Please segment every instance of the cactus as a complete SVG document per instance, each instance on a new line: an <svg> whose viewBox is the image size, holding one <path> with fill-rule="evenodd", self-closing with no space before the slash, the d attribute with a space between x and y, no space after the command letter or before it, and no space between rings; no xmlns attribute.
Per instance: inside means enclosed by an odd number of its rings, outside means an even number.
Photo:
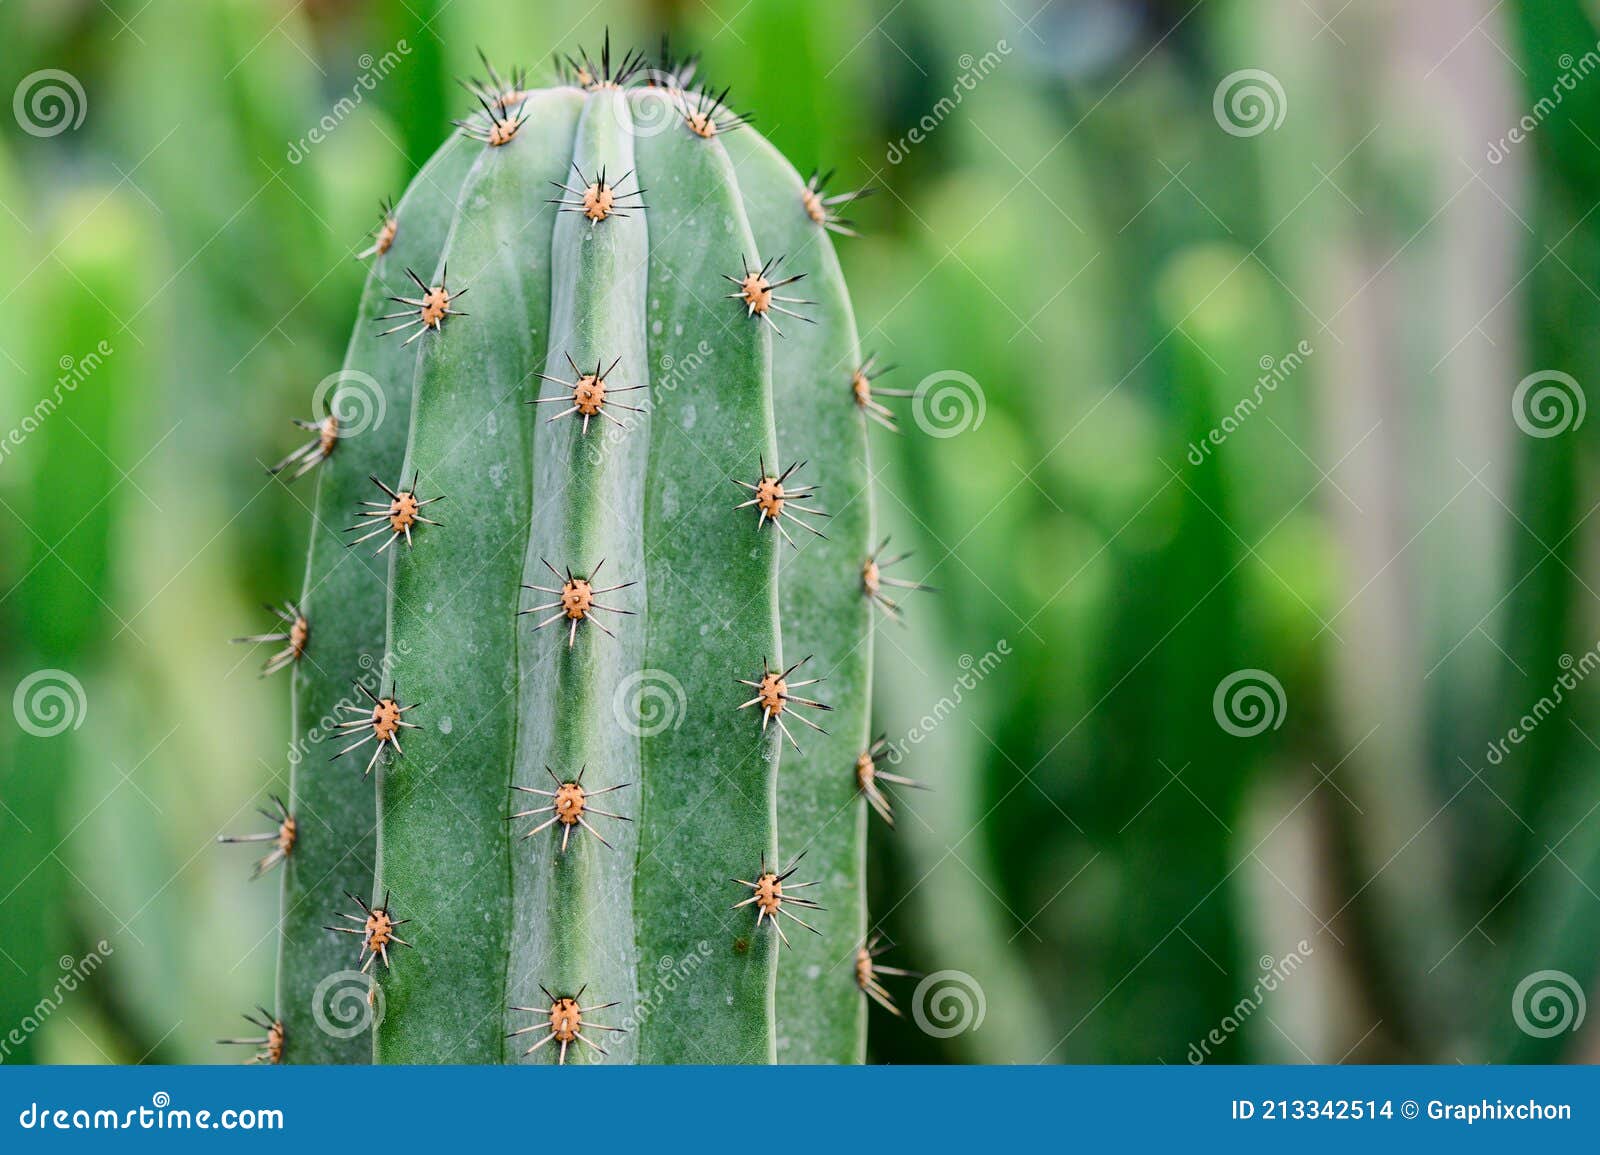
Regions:
<svg viewBox="0 0 1600 1155"><path fill-rule="evenodd" d="M867 937L865 839L868 804L888 805L872 775L869 698L874 613L893 613L876 562L866 419L889 423L861 354L847 291L827 234L851 230L838 214L851 199L801 175L680 61L645 71L640 55L613 56L608 42L598 57L565 58L559 83L539 90L493 72L472 87L477 106L384 219L370 248L371 273L333 407L302 423L315 437L280 464L285 477L320 476L305 593L278 612L268 666L293 666L297 762L265 865L285 861L278 999L261 1055L281 1061L520 1062L861 1062L868 997L894 1008ZM354 1006L329 986L357 969L369 975L370 1037L336 1025ZM381 420L346 430L340 400L364 381Z"/></svg>

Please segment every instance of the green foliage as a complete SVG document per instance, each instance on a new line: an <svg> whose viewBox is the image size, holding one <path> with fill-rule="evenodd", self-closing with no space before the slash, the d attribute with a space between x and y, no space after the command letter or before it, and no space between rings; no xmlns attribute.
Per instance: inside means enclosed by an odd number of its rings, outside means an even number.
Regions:
<svg viewBox="0 0 1600 1155"><path fill-rule="evenodd" d="M142 354L119 320L136 310L139 290L146 286L140 212L115 190L85 191L60 202L50 233L36 238L38 251L58 253L62 263L31 287L42 325L27 333L9 324L0 328L0 350L42 387L39 395L12 393L20 419L11 429L0 465L0 530L14 547L15 571L8 573L0 678L4 676L10 713L0 747L0 791L8 824L0 893L6 900L5 952L20 978L0 985L0 1019L21 1031L5 1045L5 1061L37 1061L42 995L48 1008L61 1001L59 981L101 936L72 934L53 917L68 889L69 870L57 852L77 827L67 808L77 791L104 793L111 773L81 731L102 678L108 639L120 624L107 599L117 595L111 560L116 472L106 447L118 444L141 373ZM0 250L22 262L32 246L0 227ZM86 511L60 500L66 492L97 494ZM0 201L13 197L4 155L0 155Z"/></svg>
<svg viewBox="0 0 1600 1155"><path fill-rule="evenodd" d="M1560 368L1582 382L1600 331L1593 75L1560 89L1595 41L1594 13L1581 0L1517 0L1488 15L1415 21L1404 4L1326 10L1217 0L1163 21L1156 5L609 4L587 15L517 1L0 5L10 87L33 70L64 68L84 84L83 125L36 140L7 121L0 136L0 435L20 426L63 371L107 337L117 351L0 469L0 704L41 668L68 670L89 702L82 729L39 740L0 717L0 1032L18 1025L61 973L56 960L107 937L111 962L4 1058L219 1061L224 1024L256 1002L287 1023L286 1061L365 1061L372 1039L322 1031L310 1001L319 979L355 963L354 937L326 933L346 889L372 901L378 773L328 733L398 670L424 729L384 785L410 849L385 865L406 930L485 940L465 903L488 904L507 976L428 965L441 946L427 934L386 977L390 1055L434 1048L429 1022L456 980L485 1011L472 1046L501 1058L543 983L627 989L602 1043L619 1059L693 1054L660 993L680 967L711 990L754 976L740 1007L714 1006L719 1053L761 1002L772 961L730 909L762 849L818 881L825 934L777 953L771 1043L780 1061L858 1056L865 1005L845 975L863 928L889 940L888 964L971 975L987 1001L982 1029L933 1038L911 1012L913 983L889 983L906 1017L871 1009L875 1059L1175 1061L1307 929L1320 975L1287 984L1211 1057L1281 1060L1561 1059L1588 1053L1591 1035L1529 1035L1507 1009L1529 975L1556 968L1592 991L1600 938L1593 695L1579 693L1488 765L1494 742L1549 693L1563 657L1593 647L1592 418L1560 437L1525 437L1507 418L1517 379ZM454 82L496 58L542 61L562 41L664 33L707 52L702 75L762 115L762 130L804 173L815 164L871 176L862 239L843 243L862 351L898 388L949 368L980 382L986 415L958 437L918 437L913 404L896 404L908 437L871 429L876 532L852 500L864 458L853 426L811 403L829 395L853 339L779 317L787 336L771 340L771 422L725 467L748 481L761 447L821 484L829 539L778 551L775 620L736 617L752 654L714 675L731 694L769 640L828 674L826 737L783 748L775 816L764 811L767 763L644 777L645 758L696 759L749 735L571 726L556 701L615 718L614 689L683 645L652 626L663 603L693 606L731 650L700 566L604 598L640 615L581 632L569 661L557 627L497 636L484 664L516 664L508 738L472 736L497 765L423 771L463 722L483 623L546 599L528 592L465 625L427 656L463 688L438 694L411 653L386 658L391 551L348 550L340 531L403 476L419 353L512 349L522 369L571 376L558 344L624 351L661 384L667 356L726 367L739 254L703 212L670 237L657 225L684 212L670 181L594 236L529 190L512 251L571 269L617 266L644 229L650 271L622 280L621 331L584 333L574 271L535 289L543 319L509 326L491 277L450 261L470 314L404 349L367 318L510 210L484 148L459 137L398 206L411 224L375 269L352 258L379 198L402 188L471 107ZM712 535L680 530L654 457L673 453L739 500L699 451L704 422L581 437L470 389L474 409L516 415L452 475L409 560L465 586L551 583L539 560L589 567L607 556L601 583L678 572ZM824 320L838 289L803 222L767 211L794 187L760 137L729 133L726 148L754 250L809 274L797 294ZM578 830L565 857L512 822L505 849L439 842L427 861L435 816L497 839L547 757L636 823L595 820L615 855ZM372 372L387 420L299 483L258 469L309 438L312 387L347 359ZM814 575L889 535L940 592L882 631L869 664L854 582L819 584ZM932 786L897 801L895 830L863 813L843 763L867 737L863 694L904 759L891 767ZM1208 707L1218 677L1258 665L1283 681L1283 728L1249 740L1220 733ZM1289 97L1281 129L1223 134L1212 114L1217 82L1235 69L1268 68ZM303 601L314 627L294 677L256 681L259 654L224 639L266 627L259 605ZM262 848L215 847L282 795L303 818L289 868L244 884ZM1302 337L1317 351L1197 465L1186 452ZM700 416L729 387L723 368L685 373L668 402ZM693 862L657 818L732 800L700 835ZM720 267L655 305L649 286L690 267L715 232ZM527 506L501 515L475 500L515 474ZM867 847L869 902L828 860ZM1006 51L975 88L956 87L964 56ZM1486 167L1481 146L1535 116L1538 127ZM1010 651L969 688L961 658ZM937 128L900 157L885 150L936 113ZM711 871L701 904L685 897L678 871ZM596 119L583 155L618 155ZM426 426L452 420L449 397L431 398ZM673 920L726 918L726 939ZM581 515L585 493L628 517Z"/></svg>

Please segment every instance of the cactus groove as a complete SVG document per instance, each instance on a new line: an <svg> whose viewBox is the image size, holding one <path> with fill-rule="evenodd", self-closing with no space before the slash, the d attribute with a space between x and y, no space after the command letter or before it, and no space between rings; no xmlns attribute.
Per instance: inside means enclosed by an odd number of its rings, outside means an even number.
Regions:
<svg viewBox="0 0 1600 1155"><path fill-rule="evenodd" d="M362 255L372 265L333 409L302 423L316 438L280 465L284 482L314 471L319 488L305 585L264 656L293 670L295 740L283 865L283 918L271 1062L860 1062L865 1058L866 821L857 763L870 746L873 601L862 577L876 543L857 325L828 232L853 234L836 212L856 194L828 196L707 90L684 91L692 62L650 71L607 47L596 59L581 53L553 88L527 89L520 73L475 85L477 105L385 218ZM383 420L345 428L344 392L365 379ZM359 1007L331 1005L330 984L365 966L372 979Z"/></svg>

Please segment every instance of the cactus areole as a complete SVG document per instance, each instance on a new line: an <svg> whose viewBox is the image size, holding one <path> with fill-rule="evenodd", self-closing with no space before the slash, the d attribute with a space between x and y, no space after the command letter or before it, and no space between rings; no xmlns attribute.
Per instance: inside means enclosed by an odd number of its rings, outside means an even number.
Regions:
<svg viewBox="0 0 1600 1155"><path fill-rule="evenodd" d="M287 463L317 475L317 506L304 589L285 637L295 697L291 795L283 817L302 816L283 852L284 908L271 1060L289 1062L861 1062L867 1010L857 961L865 940L866 809L857 760L868 746L875 564L863 355L829 232L845 232L830 208L852 199L803 176L710 90L688 87L693 64L648 71L633 53L613 62L609 48L543 89L494 74L473 86L477 105L381 221L345 366L348 381L377 383L365 421L344 420L338 392L308 426L327 434ZM328 1006L339 978L366 985L362 997Z"/></svg>

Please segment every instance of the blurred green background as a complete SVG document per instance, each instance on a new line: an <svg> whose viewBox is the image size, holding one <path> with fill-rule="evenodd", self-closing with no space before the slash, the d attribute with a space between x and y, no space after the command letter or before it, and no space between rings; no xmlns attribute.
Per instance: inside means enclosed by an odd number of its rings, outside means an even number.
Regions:
<svg viewBox="0 0 1600 1155"><path fill-rule="evenodd" d="M0 687L13 709L0 713L0 1057L7 1061L234 1061L212 1041L271 993L276 882L247 883L251 854L214 838L264 828L253 809L286 783L287 679L257 680L260 653L226 644L300 587L312 483L268 478L263 469L298 444L314 385L338 366L365 270L352 254L467 103L479 45L504 67L613 38L652 47L667 30L796 162L879 188L840 247L869 349L898 364L902 435L874 429L885 522L938 594L911 594L907 626L879 628L878 724L906 753L898 769L935 787L902 802L897 832L874 826L872 907L901 965L945 974L903 1021L873 1011L872 1054L882 1061L1562 1061L1600 1054L1584 1005L1600 960L1600 712L1585 678L1597 662L1595 426L1581 420L1600 334L1600 29L1581 0L943 0L603 0L592 5L500 0L3 0L0 145Z"/></svg>

